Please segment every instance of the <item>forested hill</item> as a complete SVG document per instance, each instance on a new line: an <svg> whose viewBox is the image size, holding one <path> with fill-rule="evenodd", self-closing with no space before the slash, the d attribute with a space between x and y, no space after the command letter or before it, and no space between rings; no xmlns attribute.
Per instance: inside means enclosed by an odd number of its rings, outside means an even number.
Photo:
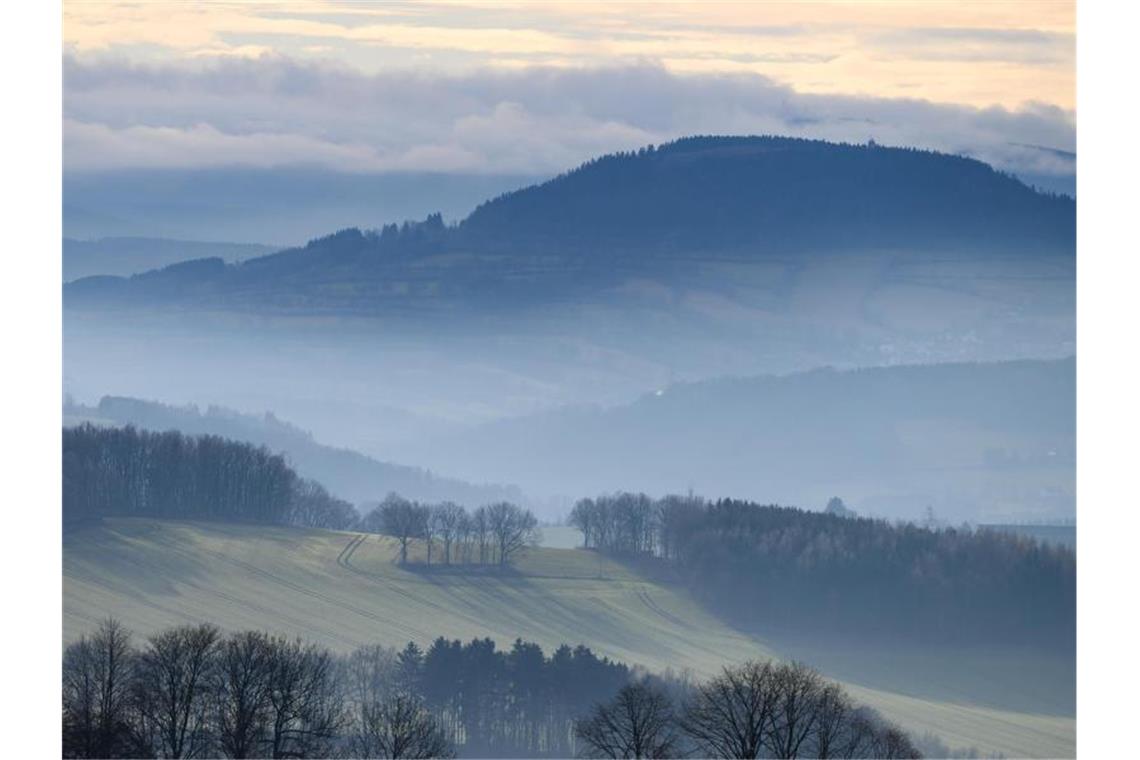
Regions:
<svg viewBox="0 0 1140 760"><path fill-rule="evenodd" d="M705 137L599 158L548 182L509 193L481 205L460 224L448 227L437 213L420 222L367 231L351 228L282 252L228 265L218 258L187 262L129 278L105 277L81 279L65 289L67 306L179 302L212 307L389 311L450 308L456 305L550 303L573 294L594 293L640 276L667 282L688 282L704 263L868 252L968 257L1071 257L1075 248L1075 200L1041 193L977 160L926 151L770 137Z"/></svg>
<svg viewBox="0 0 1140 760"><path fill-rule="evenodd" d="M477 208L459 229L466 240L509 246L525 240L558 243L604 254L597 246L673 250L749 247L755 251L784 252L822 249L977 246L1060 252L1072 249L1075 231L1075 202L1068 197L1043 194L977 160L927 151L776 137L693 137L654 148L602 157L541 185L506 194Z"/></svg>

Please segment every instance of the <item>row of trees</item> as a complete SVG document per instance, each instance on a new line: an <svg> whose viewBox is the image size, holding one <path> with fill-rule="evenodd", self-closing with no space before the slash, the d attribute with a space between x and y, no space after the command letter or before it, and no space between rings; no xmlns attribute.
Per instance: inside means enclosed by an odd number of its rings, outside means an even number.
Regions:
<svg viewBox="0 0 1140 760"><path fill-rule="evenodd" d="M158 632L137 648L122 624L108 619L94 633L67 646L63 660L63 753L65 757L396 757L412 758L453 757L457 746L470 756L573 756L575 719L592 705L608 699L631 678L628 667L596 656L587 648L562 646L548 659L537 645L518 641L510 651L498 651L488 638L467 643L437 639L425 653L411 643L401 651L381 646L365 646L343 658L315 645L252 631L224 635L212 625L186 625Z"/></svg>
<svg viewBox="0 0 1140 760"><path fill-rule="evenodd" d="M873 710L856 705L843 688L822 678L817 672L800 663L778 664L753 660L738 667L724 669L720 675L688 687L679 699L666 684L650 678L638 679L622 687L613 700L599 705L576 725L576 732L586 756L608 758L663 758L691 756L717 758L916 758L922 756L903 730L882 720Z"/></svg>
<svg viewBox="0 0 1140 760"><path fill-rule="evenodd" d="M130 427L103 427L87 424L63 429L63 516L66 524L105 516L136 516L253 522L339 529L355 526L359 515L351 504L333 497L319 484L299 477L281 455L272 454L268 449L209 435L189 436L176 431L156 433Z"/></svg>
<svg viewBox="0 0 1140 760"><path fill-rule="evenodd" d="M63 757L259 757L282 758L333 757L416 758L482 756L643 758L648 757L919 757L908 737L868 708L858 706L837 686L803 665L750 662L701 683L671 674L651 675L595 655L587 647L560 646L548 658L537 644L517 641L509 651L499 651L489 638L463 643L439 638L424 652L412 642L400 651L374 644L342 657L313 644L247 631L225 635L212 625L185 625L161 631L136 648L127 629L109 619L92 634L67 646L63 660Z"/></svg>
<svg viewBox="0 0 1140 760"><path fill-rule="evenodd" d="M400 544L400 564L407 564L409 547L416 541L423 545L426 564L431 564L434 550L444 565L473 563L506 565L526 547L536 545L541 537L536 518L531 511L507 502L500 502L480 507L469 513L465 508L454 503L426 504L410 501L391 493L383 502L365 516L359 525L362 530L394 536Z"/></svg>
<svg viewBox="0 0 1140 760"><path fill-rule="evenodd" d="M622 493L578 501L568 521L582 532L587 547L621 556L645 559L678 577L738 621L805 630L842 625L846 631L883 635L933 636L945 639L1009 640L1022 645L1071 648L1075 639L1076 556L1071 549L1043 544L1018 536L967 528L933 528L724 499L712 503L695 496L670 496L654 500L642 494Z"/></svg>

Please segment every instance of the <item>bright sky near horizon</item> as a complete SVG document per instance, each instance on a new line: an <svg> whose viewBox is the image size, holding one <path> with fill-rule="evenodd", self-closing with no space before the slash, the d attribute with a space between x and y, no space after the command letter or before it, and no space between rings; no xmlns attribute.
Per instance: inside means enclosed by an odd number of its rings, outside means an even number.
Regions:
<svg viewBox="0 0 1140 760"><path fill-rule="evenodd" d="M106 2L67 0L64 5L65 95L65 162L71 170L248 162L276 166L287 155L341 170L544 171L564 168L594 152L625 148L694 131L776 131L839 139L876 139L970 153L1011 167L1029 160L1035 171L1055 169L1048 154L1018 157L1018 145L1071 152L1075 136L1075 8L1072 0L865 2L371 2ZM497 132L525 140L527 160L492 139ZM374 110L379 121L370 135L353 123ZM331 109L342 117L334 122L316 114ZM698 101L707 107L707 119L696 113ZM537 145L534 130L548 137ZM634 105L615 106L625 96Z"/></svg>

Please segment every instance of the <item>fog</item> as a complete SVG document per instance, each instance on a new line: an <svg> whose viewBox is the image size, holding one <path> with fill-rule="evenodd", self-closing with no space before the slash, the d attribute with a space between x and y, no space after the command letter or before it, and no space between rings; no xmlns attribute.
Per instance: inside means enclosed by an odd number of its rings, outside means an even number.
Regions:
<svg viewBox="0 0 1140 760"><path fill-rule="evenodd" d="M312 433L316 441L471 482L514 484L546 519L558 518L582 495L622 489L658 494L688 490L819 509L835 494L863 513L911 520L931 508L947 522L1055 519L1073 516L1073 394L1071 361L1010 371L985 367L907 376L826 374L822 386L792 378L781 387L803 387L782 406L768 403L778 385L691 384L728 377L745 378L833 367L840 369L1072 356L1074 352L1071 265L1061 260L930 263L904 277L883 278L884 257L837 257L800 267L791 283L773 277L773 262L731 270L731 288L723 271L681 287L641 280L582 302L513 315L471 313L459 320L184 312L67 312L65 320L65 392L88 404L108 395L273 414ZM1021 416L1002 407L1002 399L1024 402ZM780 286L745 287L751 282L780 281ZM902 409L899 394L915 401Z"/></svg>

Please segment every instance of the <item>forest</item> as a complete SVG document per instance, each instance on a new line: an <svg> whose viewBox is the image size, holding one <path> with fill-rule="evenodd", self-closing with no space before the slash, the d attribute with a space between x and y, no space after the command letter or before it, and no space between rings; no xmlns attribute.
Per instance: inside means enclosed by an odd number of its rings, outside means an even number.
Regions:
<svg viewBox="0 0 1140 760"><path fill-rule="evenodd" d="M263 448L210 435L189 436L177 431L151 432L130 427L116 428L86 424L63 429L63 518L65 526L103 516L127 516L234 521L344 529L356 524L357 510L349 503L331 496L321 484L298 477L282 456Z"/></svg>
<svg viewBox="0 0 1140 760"><path fill-rule="evenodd" d="M587 647L562 645L547 656L538 645L518 640L505 652L487 638L466 642L437 638L425 651L411 641L400 651L374 644L342 657L313 644L250 630L225 633L207 623L167 628L138 643L121 623L108 618L92 634L67 645L63 657L63 757L300 757L562 757L643 758L696 756L726 758L860 757L921 758L912 738L870 709L853 701L843 688L801 664L752 661L725 669L706 681L670 672L655 675L596 655Z"/></svg>
<svg viewBox="0 0 1140 760"><path fill-rule="evenodd" d="M725 499L710 502L695 496L669 496L655 500L644 494L620 493L579 500L568 520L583 533L586 547L627 558L686 586L731 620L750 626L763 625L767 631L826 631L842 628L846 635L872 636L881 641L905 638L941 643L986 642L1071 651L1075 642L1076 556L1069 548L1043 544L1024 537L968 527L938 528Z"/></svg>

